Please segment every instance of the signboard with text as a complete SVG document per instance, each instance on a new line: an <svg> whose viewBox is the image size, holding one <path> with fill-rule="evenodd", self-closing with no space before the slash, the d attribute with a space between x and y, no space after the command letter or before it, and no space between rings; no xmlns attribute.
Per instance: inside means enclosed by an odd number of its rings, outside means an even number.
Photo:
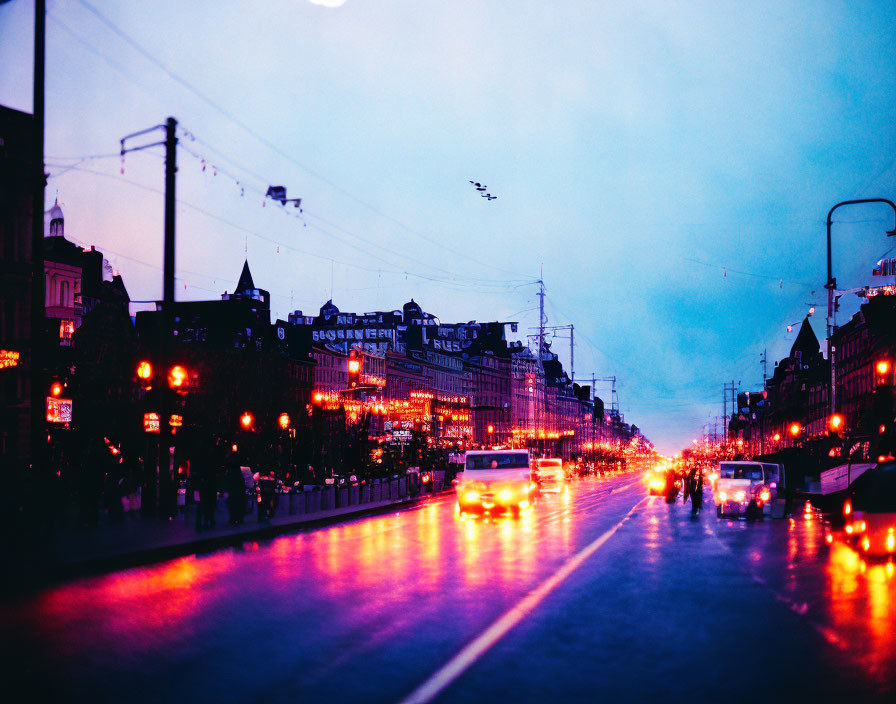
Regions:
<svg viewBox="0 0 896 704"><path fill-rule="evenodd" d="M47 421L51 423L70 423L72 420L72 400L47 396Z"/></svg>

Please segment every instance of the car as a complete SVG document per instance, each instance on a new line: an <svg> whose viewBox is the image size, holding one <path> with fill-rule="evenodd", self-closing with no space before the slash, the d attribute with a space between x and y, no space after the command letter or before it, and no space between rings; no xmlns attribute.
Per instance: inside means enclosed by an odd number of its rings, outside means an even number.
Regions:
<svg viewBox="0 0 896 704"><path fill-rule="evenodd" d="M461 513L487 514L509 512L519 516L522 509L530 505L530 497L535 487L531 480L531 468L528 450L514 450L467 451L464 470L458 477L456 488L457 506Z"/></svg>
<svg viewBox="0 0 896 704"><path fill-rule="evenodd" d="M553 492L557 493L561 492L566 482L567 476L563 466L563 461L559 458L540 458L535 461L534 479L541 492Z"/></svg>
<svg viewBox="0 0 896 704"><path fill-rule="evenodd" d="M667 480L666 476L667 470L661 466L657 466L647 471L645 478L648 486L648 494L652 496L660 496L665 495Z"/></svg>
<svg viewBox="0 0 896 704"><path fill-rule="evenodd" d="M896 556L896 462L891 458L864 472L852 485L847 498L843 505L844 521L844 531L848 543L852 544L859 552L870 557L885 558Z"/></svg>

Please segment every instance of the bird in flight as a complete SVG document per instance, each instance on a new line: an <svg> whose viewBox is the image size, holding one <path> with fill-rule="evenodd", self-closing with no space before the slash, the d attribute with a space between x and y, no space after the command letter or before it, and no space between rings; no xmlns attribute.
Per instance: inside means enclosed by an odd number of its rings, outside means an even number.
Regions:
<svg viewBox="0 0 896 704"><path fill-rule="evenodd" d="M481 197L485 198L490 201L498 198L494 196L489 193L486 185L470 180L469 183L473 185L476 191L479 192Z"/></svg>

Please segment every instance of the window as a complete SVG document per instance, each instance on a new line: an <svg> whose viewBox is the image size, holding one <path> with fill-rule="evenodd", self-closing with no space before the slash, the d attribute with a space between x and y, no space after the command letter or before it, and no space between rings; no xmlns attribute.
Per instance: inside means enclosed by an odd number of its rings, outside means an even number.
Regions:
<svg viewBox="0 0 896 704"><path fill-rule="evenodd" d="M60 320L60 328L59 335L61 343L70 343L74 330L74 321L68 320Z"/></svg>

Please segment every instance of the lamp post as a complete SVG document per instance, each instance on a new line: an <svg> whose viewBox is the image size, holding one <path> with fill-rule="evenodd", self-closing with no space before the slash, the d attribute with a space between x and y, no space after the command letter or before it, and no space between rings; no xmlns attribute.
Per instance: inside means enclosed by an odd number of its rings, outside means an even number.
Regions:
<svg viewBox="0 0 896 704"><path fill-rule="evenodd" d="M836 413L836 368L834 356L835 351L832 346L833 322L834 294L836 287L836 280L832 272L832 262L831 239L832 215L838 208L848 205L874 203L884 203L890 206L894 212L894 229L887 232L888 237L896 235L896 204L885 198L872 198L844 201L836 204L829 211L826 224L827 240L827 282L825 286L828 292L828 301L826 325L827 329L827 345L828 357L831 367L831 380L830 391L831 413Z"/></svg>

